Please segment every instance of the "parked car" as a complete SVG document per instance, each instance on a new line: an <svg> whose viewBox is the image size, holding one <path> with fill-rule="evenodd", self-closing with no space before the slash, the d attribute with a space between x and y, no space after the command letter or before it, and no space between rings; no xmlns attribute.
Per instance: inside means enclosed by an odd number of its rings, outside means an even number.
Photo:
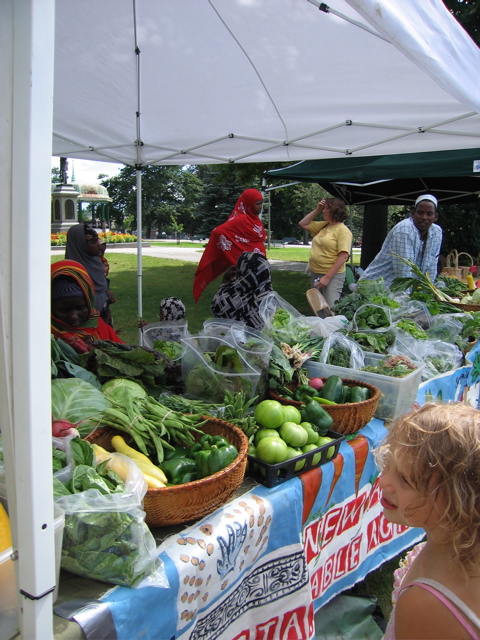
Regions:
<svg viewBox="0 0 480 640"><path fill-rule="evenodd" d="M282 243L285 244L292 244L297 245L301 244L301 241L296 238L292 237L286 237L282 239Z"/></svg>

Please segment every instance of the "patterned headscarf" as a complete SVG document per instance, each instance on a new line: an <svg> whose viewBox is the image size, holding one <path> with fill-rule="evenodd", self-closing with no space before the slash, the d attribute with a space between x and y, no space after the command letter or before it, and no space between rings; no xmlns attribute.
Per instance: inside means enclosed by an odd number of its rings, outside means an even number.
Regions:
<svg viewBox="0 0 480 640"><path fill-rule="evenodd" d="M240 196L232 213L225 223L221 224L212 231L209 241L196 271L193 289L194 298L196 303L205 288L220 275L226 271L229 266L236 264L238 259L243 252L254 252L266 256L264 241L266 237L265 230L261 221L254 208L255 201L264 199L262 195L257 189L247 189Z"/></svg>
<svg viewBox="0 0 480 640"><path fill-rule="evenodd" d="M221 285L214 297L211 306L212 312L215 317L231 319L245 322L249 326L256 329L262 329L264 324L259 314L260 303L263 299L272 289L270 266L267 258L259 253L243 252L237 262L237 274L236 279L227 284Z"/></svg>
<svg viewBox="0 0 480 640"><path fill-rule="evenodd" d="M88 307L89 314L89 318L85 324L81 327L72 327L51 315L51 331L54 336L62 338L64 335L75 334L80 337L95 336L99 315L94 306L94 292L93 283L86 270L80 263L70 260L65 260L52 263L51 268L52 298L57 300L61 297L74 297L81 291ZM66 281L67 277L71 281ZM72 284L74 284L74 289L72 289Z"/></svg>
<svg viewBox="0 0 480 640"><path fill-rule="evenodd" d="M163 314L163 320L168 321L175 321L184 320L186 311L185 306L179 298L175 297L169 297L161 300L160 305L160 309Z"/></svg>

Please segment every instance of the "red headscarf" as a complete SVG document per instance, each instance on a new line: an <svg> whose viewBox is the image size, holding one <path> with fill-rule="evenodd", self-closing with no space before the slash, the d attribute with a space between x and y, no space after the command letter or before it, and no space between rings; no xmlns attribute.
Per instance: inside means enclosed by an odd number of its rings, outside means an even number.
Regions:
<svg viewBox="0 0 480 640"><path fill-rule="evenodd" d="M264 242L266 238L265 230L261 221L254 208L254 201L263 200L262 194L257 189L247 189L240 196L231 215L226 222L213 229L206 248L196 271L193 288L193 294L196 303L206 286L227 270L228 266L235 265L240 255L244 252L256 252L266 256Z"/></svg>

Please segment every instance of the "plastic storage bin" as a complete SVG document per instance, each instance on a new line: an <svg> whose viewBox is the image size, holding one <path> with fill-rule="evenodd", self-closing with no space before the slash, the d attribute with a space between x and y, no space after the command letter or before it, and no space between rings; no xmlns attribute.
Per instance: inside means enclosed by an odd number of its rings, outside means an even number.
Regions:
<svg viewBox="0 0 480 640"><path fill-rule="evenodd" d="M402 378L397 378L375 373L310 361L307 361L304 365L311 377L326 377L333 375L352 380L357 380L369 383L377 387L380 391L380 399L374 417L387 421L392 421L408 411L415 401L424 367L424 363L413 362L418 367L413 372ZM365 352L365 365L377 366L387 355Z"/></svg>
<svg viewBox="0 0 480 640"><path fill-rule="evenodd" d="M188 335L188 321L169 322L161 321L162 322L150 323L143 328L143 345L149 348L153 348L153 343L157 340L164 340L178 342Z"/></svg>
<svg viewBox="0 0 480 640"><path fill-rule="evenodd" d="M216 353L218 348L224 346L230 349L234 348L231 342L224 339L211 336L199 335L181 339L185 347L182 358L182 376L185 387L185 391L189 396L198 397L210 402L223 403L226 390L232 393L244 390L248 400L254 396L260 377L260 371L254 368L245 360L240 351L236 350L237 357L235 362L235 366L230 368L220 367L213 361L212 356Z"/></svg>
<svg viewBox="0 0 480 640"><path fill-rule="evenodd" d="M17 592L15 570L14 562L11 557L13 551L11 547L0 554L0 638L3 640L9 640L15 636L19 626L19 622L17 608ZM55 602L58 596L58 589L64 522L64 511L56 505L54 505L54 520L55 554L56 585L53 595L53 602ZM0 500L7 511L8 509L4 480L0 479Z"/></svg>

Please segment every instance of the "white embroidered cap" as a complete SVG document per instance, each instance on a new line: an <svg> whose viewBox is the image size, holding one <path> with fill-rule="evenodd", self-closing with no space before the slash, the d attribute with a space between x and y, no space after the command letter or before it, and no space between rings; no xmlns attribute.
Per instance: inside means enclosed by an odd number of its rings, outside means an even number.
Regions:
<svg viewBox="0 0 480 640"><path fill-rule="evenodd" d="M415 202L415 209L419 203L424 200L428 200L434 203L435 207L439 206L438 205L437 199L432 195L431 194L427 194L419 196Z"/></svg>

